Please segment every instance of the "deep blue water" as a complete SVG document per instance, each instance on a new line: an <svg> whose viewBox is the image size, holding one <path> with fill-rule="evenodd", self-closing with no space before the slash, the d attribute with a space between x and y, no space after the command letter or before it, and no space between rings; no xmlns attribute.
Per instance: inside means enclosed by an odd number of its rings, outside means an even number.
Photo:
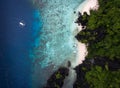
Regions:
<svg viewBox="0 0 120 88"><path fill-rule="evenodd" d="M35 30L34 32L35 27L37 28L38 26L32 27L33 26L38 23L34 23L35 18L33 13L36 12L35 8L33 8L32 3L31 3L27 0L0 0L0 88L31 88L31 80L32 80L31 76L32 66L32 62L29 56L30 49L32 48L34 40ZM19 21L23 21L27 24L23 27L20 27L19 25ZM35 22L37 22L36 20Z"/></svg>
<svg viewBox="0 0 120 88"><path fill-rule="evenodd" d="M74 0L65 0L66 2L59 0L51 0L53 1L46 0L49 2L44 2L44 0L42 0L38 3L39 0L36 0L38 5L42 4L43 4L44 9L39 7L35 8L30 1L31 0L0 0L0 88L32 88L32 82L34 86L34 88L37 88L41 86L46 82L47 78L46 76L50 75L49 71L53 72L54 70L49 66L53 65L56 65L52 68L56 68L58 67L62 64L67 62L67 60L74 59L75 54L74 53L74 47L73 49L74 43L75 45L73 31L70 26L73 21L73 18L71 18L73 15L74 10L78 7L81 2L82 4L82 0L76 0L74 3ZM21 21L26 24L24 27L20 26L19 23ZM42 19L44 21L41 21L41 17ZM48 66L51 68L46 67ZM38 11L40 10L41 12Z"/></svg>

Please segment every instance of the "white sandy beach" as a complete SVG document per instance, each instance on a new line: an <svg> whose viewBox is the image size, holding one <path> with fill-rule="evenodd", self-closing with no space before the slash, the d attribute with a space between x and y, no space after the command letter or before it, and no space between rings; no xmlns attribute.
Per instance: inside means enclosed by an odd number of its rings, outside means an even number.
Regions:
<svg viewBox="0 0 120 88"><path fill-rule="evenodd" d="M90 15L90 10L96 10L100 7L99 6L98 0L86 0L77 8L77 12L81 12L83 14L85 12L87 12L88 15ZM82 9L81 7L82 5Z"/></svg>
<svg viewBox="0 0 120 88"><path fill-rule="evenodd" d="M77 13L80 12L83 14L85 12L87 12L88 15L90 15L90 10L97 10L99 7L98 0L87 0L85 1L78 7L76 11ZM78 65L82 63L85 59L86 56L88 52L87 53L87 48L85 44L77 41L77 50L78 48L77 52L76 63ZM78 33L79 32L82 30L82 26L78 26L77 24Z"/></svg>

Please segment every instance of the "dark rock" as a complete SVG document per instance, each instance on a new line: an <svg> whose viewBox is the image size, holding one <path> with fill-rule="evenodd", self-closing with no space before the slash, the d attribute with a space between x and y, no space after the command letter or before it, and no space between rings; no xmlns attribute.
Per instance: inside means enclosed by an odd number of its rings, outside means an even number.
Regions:
<svg viewBox="0 0 120 88"><path fill-rule="evenodd" d="M63 85L65 77L68 76L69 70L68 68L62 67L60 68L55 72L54 71L53 75L50 75L52 76L48 79L47 83L44 88L61 88Z"/></svg>
<svg viewBox="0 0 120 88"><path fill-rule="evenodd" d="M68 61L68 67L71 67L71 63L72 62Z"/></svg>

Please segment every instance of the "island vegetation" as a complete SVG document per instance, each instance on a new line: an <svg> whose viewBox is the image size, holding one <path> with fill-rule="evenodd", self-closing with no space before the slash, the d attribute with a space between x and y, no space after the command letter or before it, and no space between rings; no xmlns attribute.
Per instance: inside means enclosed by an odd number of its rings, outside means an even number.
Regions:
<svg viewBox="0 0 120 88"><path fill-rule="evenodd" d="M97 56L104 57L109 57L111 59L119 59L120 57L120 0L99 0L100 7L99 8L97 11L90 11L91 15L90 16L86 16L86 14L83 15L82 20L78 21L83 24L83 21L86 25L86 26L85 30L81 31L76 37L78 40L84 43L89 44L88 51L89 52L87 58L92 58ZM85 23L86 22L88 23Z"/></svg>
<svg viewBox="0 0 120 88"><path fill-rule="evenodd" d="M62 88L62 85L63 87L65 77L68 76L69 70L69 69L65 67L61 67L51 75L47 82L47 83L44 88Z"/></svg>
<svg viewBox="0 0 120 88"><path fill-rule="evenodd" d="M81 32L76 35L76 37L80 42L85 43L86 43L88 51L88 55L86 57L87 60L92 60L93 64L92 63L88 70L88 67L89 63L82 63L86 65L81 67L81 65L78 66L79 70L77 69L77 73L80 73L82 69L82 67L86 70L87 68L87 71L85 71L83 76L84 82L81 81L80 83L79 78L80 80L79 76L78 78L74 86L76 86L73 88L120 88L120 48L120 0L98 0L100 6L98 10L96 11L91 10L90 12L90 16L87 16L85 12L82 17L81 14L77 20L78 25L80 24L87 27L81 31ZM90 85L88 86L90 87L85 87L85 85ZM86 84L84 85L83 85L84 83Z"/></svg>
<svg viewBox="0 0 120 88"><path fill-rule="evenodd" d="M88 51L88 55L86 56L86 60L81 64L75 68L77 74L77 78L73 86L73 88L120 88L120 0L98 0L99 2L99 9L96 11L91 10L89 15L85 12L82 16L80 12L79 14L78 12L79 16L76 22L74 22L79 24L77 25L82 25L83 30L80 32L75 36L78 40L79 41L83 43L86 43ZM54 73L48 81L47 86L53 86L51 87L44 87L47 88L62 88L63 83L63 81L68 74L67 68L62 68L61 68L56 72ZM65 71L65 69L66 69L67 74L59 72L61 71ZM59 83L61 83L62 81L62 84Z"/></svg>

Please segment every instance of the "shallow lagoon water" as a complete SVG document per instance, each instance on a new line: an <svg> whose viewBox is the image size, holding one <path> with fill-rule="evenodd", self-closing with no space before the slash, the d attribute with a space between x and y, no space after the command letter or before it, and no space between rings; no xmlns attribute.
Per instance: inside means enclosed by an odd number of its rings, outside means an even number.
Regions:
<svg viewBox="0 0 120 88"><path fill-rule="evenodd" d="M34 2L38 9L38 19L40 19L42 23L40 30L36 35L35 46L33 49L33 53L31 53L31 55L33 62L33 82L34 88L36 88L44 85L50 75L57 69L61 66L63 66L69 61L73 62L75 61L77 49L76 50L75 43L76 39L75 38L77 28L76 30L74 26L75 19L74 12L77 8L83 1L84 0L75 0L77 1L71 0L49 0L40 0L39 2L37 1Z"/></svg>

